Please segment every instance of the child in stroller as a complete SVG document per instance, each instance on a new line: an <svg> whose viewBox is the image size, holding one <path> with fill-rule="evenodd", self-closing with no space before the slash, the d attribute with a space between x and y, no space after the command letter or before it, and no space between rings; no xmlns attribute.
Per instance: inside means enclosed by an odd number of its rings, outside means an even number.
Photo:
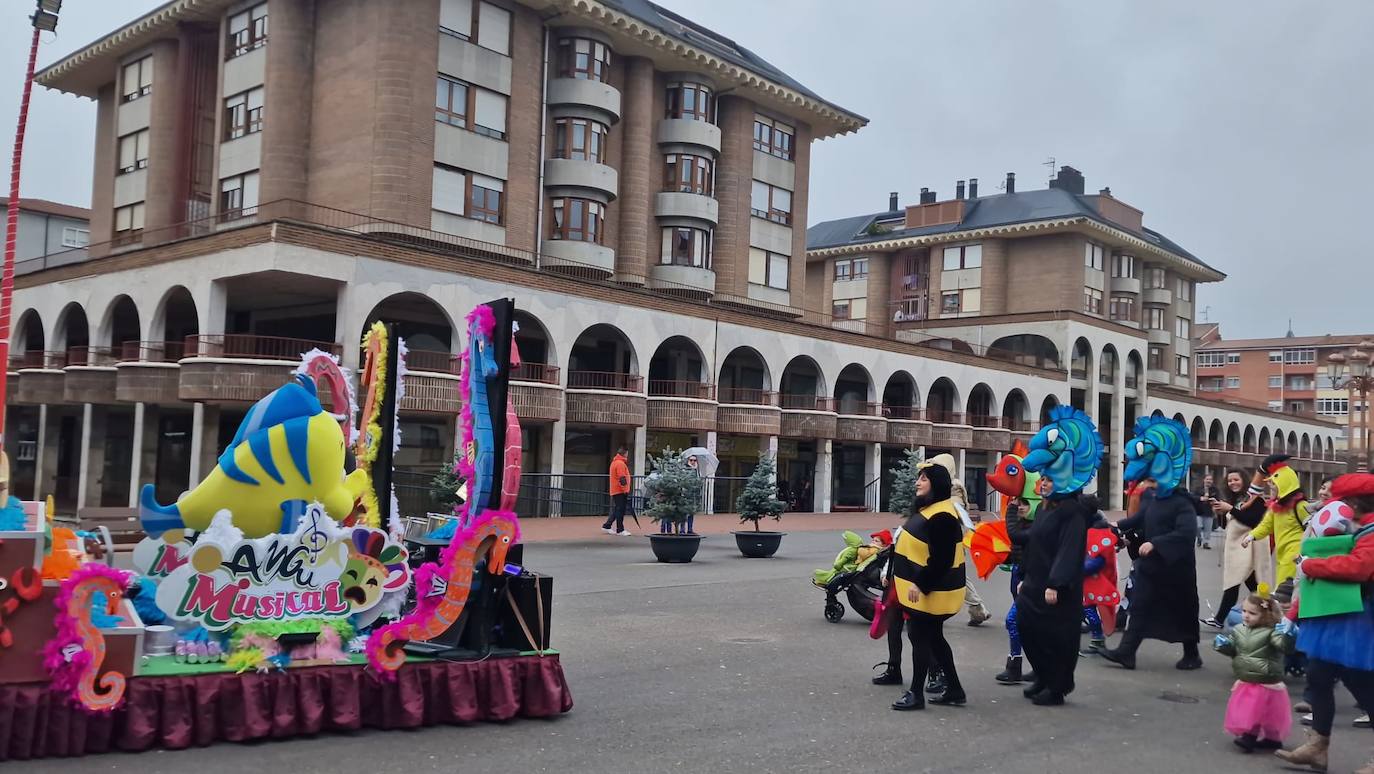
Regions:
<svg viewBox="0 0 1374 774"><path fill-rule="evenodd" d="M851 607L863 618L871 621L874 613L874 605L881 595L881 569L887 556L891 553L892 538L889 530L881 530L871 534L870 544L861 545L861 538L850 530L842 534L847 546L836 557L833 568L815 571L812 583L826 592L824 614L827 621L835 623L843 619L844 607L838 599L838 594L845 593Z"/></svg>

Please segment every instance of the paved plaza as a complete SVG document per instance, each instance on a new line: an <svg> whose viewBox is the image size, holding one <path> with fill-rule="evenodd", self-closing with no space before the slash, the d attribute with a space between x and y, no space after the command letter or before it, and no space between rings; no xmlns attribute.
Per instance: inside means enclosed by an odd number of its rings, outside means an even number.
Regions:
<svg viewBox="0 0 1374 774"><path fill-rule="evenodd" d="M654 564L645 538L605 537L592 520L570 519L549 527L561 540L528 546L526 565L555 577L554 644L560 649L577 706L558 720L323 736L311 739L16 764L26 774L120 771L231 774L250 772L641 772L814 771L1165 772L1282 771L1267 755L1242 756L1220 728L1231 679L1228 661L1204 648L1205 669L1187 674L1172 669L1179 649L1149 642L1141 649L1139 670L1128 673L1094 658L1081 661L1077 690L1064 708L1033 708L1015 688L996 685L991 677L1002 668L1007 640L1000 624L1008 604L1007 576L999 572L980 587L998 617L981 628L968 628L962 615L948 629L970 700L967 706L898 714L887 707L902 691L869 685L872 664L885 659L885 645L868 639L864 622L851 612L836 626L822 618L822 593L807 583L813 569L828 564L840 546L839 526L867 527L881 516L829 516L836 530L792 532L774 560L744 560L728 535L710 535L693 565ZM1370 754L1371 733L1348 726L1355 713L1349 696L1340 690L1331 772L1350 771ZM1203 598L1215 601L1220 572L1215 551L1198 553ZM577 524L585 525L586 539L572 539Z"/></svg>

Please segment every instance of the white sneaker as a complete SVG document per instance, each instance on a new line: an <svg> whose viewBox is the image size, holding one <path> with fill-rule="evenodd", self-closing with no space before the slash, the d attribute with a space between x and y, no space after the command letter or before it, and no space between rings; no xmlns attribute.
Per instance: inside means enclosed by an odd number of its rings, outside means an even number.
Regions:
<svg viewBox="0 0 1374 774"><path fill-rule="evenodd" d="M1353 722L1353 726L1359 728L1369 728L1371 725L1371 721L1370 714L1367 713L1362 716L1356 718Z"/></svg>
<svg viewBox="0 0 1374 774"><path fill-rule="evenodd" d="M1309 713L1304 715L1300 719L1301 725L1307 726L1311 726L1313 721L1313 713Z"/></svg>
<svg viewBox="0 0 1374 774"><path fill-rule="evenodd" d="M617 534L613 528L607 527L603 527L602 530L605 533L609 535L613 535Z"/></svg>
<svg viewBox="0 0 1374 774"><path fill-rule="evenodd" d="M622 537L633 536L631 532L627 530L622 530L617 533L612 533Z"/></svg>

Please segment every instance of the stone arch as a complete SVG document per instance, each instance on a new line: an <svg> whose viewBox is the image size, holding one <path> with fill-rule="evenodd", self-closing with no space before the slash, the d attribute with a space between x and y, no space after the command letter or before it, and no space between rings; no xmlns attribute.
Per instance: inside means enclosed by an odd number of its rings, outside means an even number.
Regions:
<svg viewBox="0 0 1374 774"><path fill-rule="evenodd" d="M833 396L838 412L845 414L867 414L864 404L875 402L875 388L873 379L866 368L856 363L851 363L843 367L836 379Z"/></svg>
<svg viewBox="0 0 1374 774"><path fill-rule="evenodd" d="M1308 433L1304 433L1301 437L1300 442L1300 450L1298 457L1310 459L1312 456L1312 450L1311 439Z"/></svg>
<svg viewBox="0 0 1374 774"><path fill-rule="evenodd" d="M983 426L991 426L1000 413L996 397L991 388L985 383L979 382L970 390L965 413L966 422Z"/></svg>
<svg viewBox="0 0 1374 774"><path fill-rule="evenodd" d="M989 356L1020 363L1026 365L1058 369L1062 367L1058 348L1050 338L1036 334L1016 334L1002 337L994 341L988 351Z"/></svg>
<svg viewBox="0 0 1374 774"><path fill-rule="evenodd" d="M641 380L627 378L640 374L640 366L637 355L629 336L616 326L606 323L596 323L584 329L574 341L569 353L567 373L567 387L618 389L639 392L633 385Z"/></svg>
<svg viewBox="0 0 1374 774"><path fill-rule="evenodd" d="M1328 437L1325 442L1325 460L1336 460L1333 438Z"/></svg>
<svg viewBox="0 0 1374 774"><path fill-rule="evenodd" d="M1059 401L1056 395L1050 394L1045 397L1041 404L1040 413L1040 422L1042 427L1050 422L1049 417L1050 410L1059 405Z"/></svg>
<svg viewBox="0 0 1374 774"><path fill-rule="evenodd" d="M1195 448L1205 448L1208 446L1207 439L1207 431L1206 424L1202 417L1198 416L1193 419L1190 425L1190 437Z"/></svg>
<svg viewBox="0 0 1374 774"><path fill-rule="evenodd" d="M697 343L686 336L674 335L663 340L656 348L650 360L648 373L649 383L649 394L688 397L709 397L704 386L710 383L710 370L706 365L706 359Z"/></svg>
<svg viewBox="0 0 1374 774"><path fill-rule="evenodd" d="M1253 425L1246 425L1243 434L1241 451L1251 453L1257 453L1258 449L1256 432Z"/></svg>
<svg viewBox="0 0 1374 774"><path fill-rule="evenodd" d="M765 394L772 391L774 387L766 359L754 348L747 346L739 346L729 352L723 361L718 379L719 401L723 403L742 403L757 404L766 403Z"/></svg>
<svg viewBox="0 0 1374 774"><path fill-rule="evenodd" d="M132 346L132 351L128 359L136 359L139 344L142 340L139 309L133 299L127 294L120 294L113 299L106 309L98 328L97 346L107 347L114 356L123 358L126 346Z"/></svg>
<svg viewBox="0 0 1374 774"><path fill-rule="evenodd" d="M1131 350L1126 359L1126 369L1124 379L1126 389L1137 389L1142 382L1143 366L1143 360L1138 350Z"/></svg>
<svg viewBox="0 0 1374 774"><path fill-rule="evenodd" d="M783 408L806 409L815 409L818 401L830 393L824 374L816 360L807 355L799 355L792 358L784 368L781 379L780 400Z"/></svg>
<svg viewBox="0 0 1374 774"><path fill-rule="evenodd" d="M1208 442L1208 447L1214 449L1220 449L1224 447L1225 443L1225 429L1220 419L1213 419L1209 427Z"/></svg>
<svg viewBox="0 0 1374 774"><path fill-rule="evenodd" d="M1070 371L1071 378L1088 381L1093 378L1093 359L1092 346L1086 338L1080 337L1073 344Z"/></svg>
<svg viewBox="0 0 1374 774"><path fill-rule="evenodd" d="M940 377L931 385L926 402L927 418L933 422L949 424L959 423L962 405L957 388L953 381L947 377Z"/></svg>
<svg viewBox="0 0 1374 774"><path fill-rule="evenodd" d="M886 416L898 419L918 419L921 400L919 388L913 376L905 370L898 370L890 375L883 389L882 398L883 411Z"/></svg>
<svg viewBox="0 0 1374 774"><path fill-rule="evenodd" d="M1003 401L1001 413L1004 427L1014 430L1028 431L1030 427L1030 404L1023 391L1018 388L1013 388L1006 396Z"/></svg>
<svg viewBox="0 0 1374 774"><path fill-rule="evenodd" d="M1225 442L1227 451L1240 451L1241 435L1239 423L1233 422L1227 427Z"/></svg>
<svg viewBox="0 0 1374 774"><path fill-rule="evenodd" d="M539 371L547 371L547 367L555 367L559 361L553 338L549 334L548 329L541 320L529 311L517 308L514 315L516 327L515 338L522 364L521 369L528 372Z"/></svg>
<svg viewBox="0 0 1374 774"><path fill-rule="evenodd" d="M1257 453L1261 455L1267 455L1272 453L1272 446L1271 433L1269 428L1261 428L1258 438L1257 447Z"/></svg>
<svg viewBox="0 0 1374 774"><path fill-rule="evenodd" d="M41 360L41 354L45 349L45 333L41 315L36 309L30 308L19 314L11 335L11 357L21 357L30 352L36 352Z"/></svg>
<svg viewBox="0 0 1374 774"><path fill-rule="evenodd" d="M1099 355L1099 365L1097 371L1097 379L1100 384L1107 386L1114 386L1118 370L1120 366L1118 353L1113 344L1106 344Z"/></svg>
<svg viewBox="0 0 1374 774"><path fill-rule="evenodd" d="M76 347L88 347L90 343L90 329L85 309L78 302L70 302L62 310L57 319L54 336L53 351L60 352L66 352Z"/></svg>
<svg viewBox="0 0 1374 774"><path fill-rule="evenodd" d="M1297 433L1294 431L1289 431L1285 448L1285 452L1290 455L1298 456L1299 450L1299 442Z"/></svg>
<svg viewBox="0 0 1374 774"><path fill-rule="evenodd" d="M393 325L397 336L407 342L407 366L410 370L419 371L458 373L459 368L456 352L466 337L466 331L458 332L453 320L442 306L424 294L412 292L403 292L390 295L377 302L368 313L357 335L359 343L369 326L378 321Z"/></svg>

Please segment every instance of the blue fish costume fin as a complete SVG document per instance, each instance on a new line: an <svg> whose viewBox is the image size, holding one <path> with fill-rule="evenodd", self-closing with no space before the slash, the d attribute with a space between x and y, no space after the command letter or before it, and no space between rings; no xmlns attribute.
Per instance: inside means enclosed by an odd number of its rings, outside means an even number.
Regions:
<svg viewBox="0 0 1374 774"><path fill-rule="evenodd" d="M145 484L140 494L139 514L141 525L148 536L156 537L169 530L176 529L183 529L185 525L178 507L175 503L167 506L160 505L155 499L155 487L151 484Z"/></svg>

